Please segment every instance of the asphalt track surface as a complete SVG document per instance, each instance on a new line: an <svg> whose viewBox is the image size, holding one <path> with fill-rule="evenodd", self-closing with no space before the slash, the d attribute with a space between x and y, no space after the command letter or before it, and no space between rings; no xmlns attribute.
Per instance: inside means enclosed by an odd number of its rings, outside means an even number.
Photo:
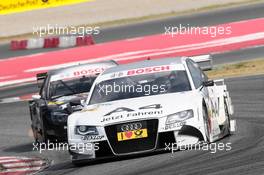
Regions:
<svg viewBox="0 0 264 175"><path fill-rule="evenodd" d="M29 132L30 124L30 120L27 102L20 102L5 104L0 104L0 156L37 156L50 160L51 166L40 174L76 174L80 175L95 174L134 174L209 174L263 174L264 170L264 96L264 75L258 76L244 77L227 79L226 82L233 102L235 113L233 118L237 120L238 129L234 135L225 138L217 142L218 144L223 143L231 143L232 150L228 151L222 151L218 150L214 154L212 150L189 150L172 153L171 152L150 154L146 155L139 155L131 157L125 157L118 159L110 159L93 162L81 167L76 168L70 163L69 154L65 151L45 151L40 154L38 150L33 150L32 138ZM257 58L263 56L263 47L259 47L238 51L214 55L214 64L220 64L241 60ZM0 91L0 98L23 95L32 92L36 92L37 88L31 85L3 90ZM254 18L254 12L258 13L257 10L246 11L244 17L241 13L241 20L250 17ZM218 17L219 23L226 22L225 20L233 21L225 17ZM240 20L238 15L234 20ZM212 22L218 22L215 18ZM185 19L189 23L189 19Z"/></svg>
<svg viewBox="0 0 264 175"><path fill-rule="evenodd" d="M120 159L109 159L102 161L96 161L81 167L75 167L71 164L67 151L45 151L40 154L37 150L33 151L32 138L28 136L28 131L30 127L29 115L27 102L20 102L0 105L0 131L1 135L0 150L0 155L17 155L36 156L52 160L50 168L46 169L42 174L76 174L80 175L95 174L123 174L192 174L263 174L264 168L264 100L264 75L247 77L227 79L226 83L230 92L233 101L235 113L233 118L237 120L238 129L236 133L217 142L217 144L224 143L224 144L231 143L232 150L228 151L219 150L215 152L213 147L209 150L189 150L170 153L172 152L159 153L129 157L125 157Z"/></svg>
<svg viewBox="0 0 264 175"><path fill-rule="evenodd" d="M165 31L164 27L175 26L179 26L180 23L183 26L204 26L213 25L243 20L258 18L264 17L263 8L264 10L264 3L259 3L252 5L246 5L239 7L235 7L224 9L222 9L206 12L193 13L189 15L185 15L158 20L151 21L147 22L128 25L120 26L116 27L102 28L99 35L94 36L96 43L106 42L115 40L124 39L155 34L164 33ZM0 59L12 57L19 56L27 55L36 53L53 51L55 50L59 50L58 48L46 49L22 50L20 51L9 51L9 45L0 45Z"/></svg>

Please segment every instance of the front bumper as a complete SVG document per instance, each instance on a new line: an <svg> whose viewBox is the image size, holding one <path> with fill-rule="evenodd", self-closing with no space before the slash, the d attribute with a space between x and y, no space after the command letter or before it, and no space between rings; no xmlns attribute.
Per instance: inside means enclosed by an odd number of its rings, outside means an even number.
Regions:
<svg viewBox="0 0 264 175"><path fill-rule="evenodd" d="M98 144L98 148L99 149L84 153L82 151L70 150L70 154L72 155L73 160L78 160L78 158L95 159L103 157L111 157L127 155L135 154L152 152L158 150L164 150L166 147L166 145L177 145L178 142L183 143L187 139L179 136L184 135L191 136L199 139L196 140L202 140L203 138L202 134L195 127L186 125L182 126L180 130L171 130L163 132L159 132L158 128L159 128L159 119L151 119L147 120L133 121L134 122L146 122L148 133L148 138L141 138L122 141L118 141L117 134L119 125L128 124L132 122L121 123L105 126L104 131L105 129L106 140L103 140L95 142L90 142L94 144ZM75 144L80 142L75 140Z"/></svg>
<svg viewBox="0 0 264 175"><path fill-rule="evenodd" d="M141 148L139 144L135 149L139 149L142 151L134 151L118 154L117 155L114 151L113 153L112 145L110 145L109 141L102 141L92 143L95 144L99 147L98 148L97 150L93 150L89 149L84 152L84 148L82 146L79 150L77 149L71 150L73 149L69 149L69 153L71 154L72 160L91 160L95 159L116 157L128 155L136 154L153 152L157 150L164 150L166 146L166 144L171 143L175 143L174 133L175 132L171 131L170 132L166 132L160 133L157 135L157 141L155 142L155 146L153 149L149 149L143 150L143 146ZM133 146L128 146L131 147Z"/></svg>

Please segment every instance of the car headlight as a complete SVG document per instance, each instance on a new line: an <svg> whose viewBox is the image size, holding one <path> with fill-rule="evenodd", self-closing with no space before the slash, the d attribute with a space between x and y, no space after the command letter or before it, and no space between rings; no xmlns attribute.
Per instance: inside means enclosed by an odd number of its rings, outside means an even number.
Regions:
<svg viewBox="0 0 264 175"><path fill-rule="evenodd" d="M90 126L82 125L78 125L80 126L76 126L75 133L75 134L80 135L97 135L99 134L97 129L96 126Z"/></svg>
<svg viewBox="0 0 264 175"><path fill-rule="evenodd" d="M51 112L51 118L52 122L57 123L66 123L68 118L68 114L61 112L56 112L58 111L54 112Z"/></svg>
<svg viewBox="0 0 264 175"><path fill-rule="evenodd" d="M170 124L178 122L184 121L188 119L193 117L194 116L193 114L193 110L187 110L179 112L172 114L168 115L167 117L166 124Z"/></svg>

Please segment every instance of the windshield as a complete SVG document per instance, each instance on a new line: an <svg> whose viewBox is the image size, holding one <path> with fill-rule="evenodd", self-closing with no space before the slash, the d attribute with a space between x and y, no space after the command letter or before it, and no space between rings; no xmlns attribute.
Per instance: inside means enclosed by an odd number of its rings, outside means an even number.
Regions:
<svg viewBox="0 0 264 175"><path fill-rule="evenodd" d="M51 99L58 98L58 97L82 93L89 92L94 81L96 77L90 77L82 76L84 77L80 77L72 79L59 80L50 82L49 89L49 96Z"/></svg>
<svg viewBox="0 0 264 175"><path fill-rule="evenodd" d="M112 101L124 99L155 95L187 91L191 90L190 84L187 76L186 71L166 71L168 72L163 72L147 74L142 75L130 76L112 79L103 81L97 84L96 85L90 100L89 104L94 104Z"/></svg>

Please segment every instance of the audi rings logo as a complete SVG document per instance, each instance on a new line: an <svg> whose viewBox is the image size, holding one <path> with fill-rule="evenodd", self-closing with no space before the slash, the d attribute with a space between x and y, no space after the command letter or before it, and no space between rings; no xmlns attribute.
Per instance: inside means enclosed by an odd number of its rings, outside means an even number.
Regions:
<svg viewBox="0 0 264 175"><path fill-rule="evenodd" d="M142 124L140 123L129 123L131 124L127 124L121 125L121 130L124 132L129 131L138 130L142 128Z"/></svg>

